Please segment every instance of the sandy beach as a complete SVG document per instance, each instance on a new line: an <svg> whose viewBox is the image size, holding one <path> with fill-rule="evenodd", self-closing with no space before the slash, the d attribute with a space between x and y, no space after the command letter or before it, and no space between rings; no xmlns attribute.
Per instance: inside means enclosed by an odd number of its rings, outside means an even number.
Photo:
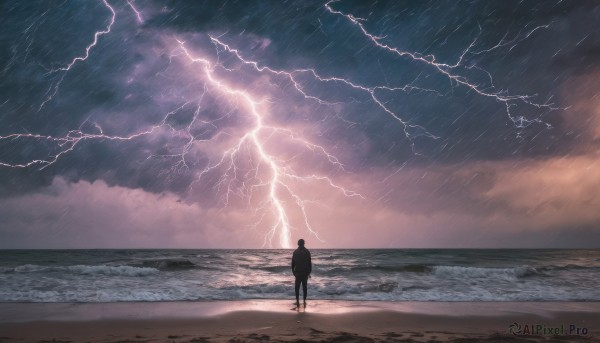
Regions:
<svg viewBox="0 0 600 343"><path fill-rule="evenodd" d="M294 309L293 302L286 300L249 300L242 301L138 303L4 303L0 305L0 342L261 342L268 341L303 342L504 342L599 342L600 302L395 302L312 301L306 308Z"/></svg>

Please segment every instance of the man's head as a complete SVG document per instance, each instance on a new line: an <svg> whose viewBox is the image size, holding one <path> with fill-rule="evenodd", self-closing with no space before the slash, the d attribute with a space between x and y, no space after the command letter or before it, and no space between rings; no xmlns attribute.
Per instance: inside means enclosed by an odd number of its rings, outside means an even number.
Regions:
<svg viewBox="0 0 600 343"><path fill-rule="evenodd" d="M306 242L302 239L299 239L298 242L298 246L300 247L304 247L305 243Z"/></svg>

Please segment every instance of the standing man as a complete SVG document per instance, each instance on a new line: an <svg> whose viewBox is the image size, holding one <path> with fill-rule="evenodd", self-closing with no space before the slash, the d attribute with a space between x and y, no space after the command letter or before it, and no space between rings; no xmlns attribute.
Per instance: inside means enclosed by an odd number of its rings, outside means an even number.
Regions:
<svg viewBox="0 0 600 343"><path fill-rule="evenodd" d="M302 284L303 294L304 306L306 306L307 291L307 280L310 276L312 270L311 255L308 249L305 248L305 242L302 238L298 242L298 248L294 252L292 258L292 263L291 265L293 273L295 277L295 286L296 304L299 308L299 292L300 284Z"/></svg>

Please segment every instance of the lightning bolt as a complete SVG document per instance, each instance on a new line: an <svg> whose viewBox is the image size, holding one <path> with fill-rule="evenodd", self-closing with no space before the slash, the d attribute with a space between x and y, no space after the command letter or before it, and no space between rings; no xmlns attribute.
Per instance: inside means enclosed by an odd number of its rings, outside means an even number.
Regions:
<svg viewBox="0 0 600 343"><path fill-rule="evenodd" d="M163 115L160 121L138 132L127 135L107 135L99 124L93 122L93 129L84 129L85 121L76 129L59 136L30 133L14 133L0 136L0 142L36 142L51 146L55 151L46 157L15 163L0 161L0 166L10 168L49 167L87 141L130 141L161 132L168 131L185 141L177 152L149 155L148 159L176 159L170 171L193 170L195 177L187 190L191 194L197 184L206 184L212 175L219 175L213 187L227 206L235 196L245 200L253 209L257 220L252 227L267 226L264 244L271 246L274 239L284 248L290 248L292 232L301 227L320 240L319 236L310 219L308 205L319 202L304 197L298 188L309 184L326 186L346 197L364 199L361 194L337 184L330 176L317 173L301 173L293 169L293 157L286 159L278 155L273 147L283 142L297 146L323 160L337 171L345 171L342 161L323 146L310 141L294 130L272 124L269 119L269 98L258 96L249 90L228 82L220 73L236 72L219 61L223 53L235 59L240 66L271 77L286 81L294 92L301 95L306 101L325 106L334 106L346 103L325 98L311 92L302 81L306 78L324 84L334 83L365 95L367 100L398 124L416 154L414 139L421 137L436 139L440 138L421 126L410 122L382 100L382 94L388 92L426 92L442 97L438 90L418 87L416 79L409 83L397 86L382 84L362 84L352 80L321 72L314 68L276 69L246 57L241 51L225 42L222 36L208 35L217 55L216 61L194 51L182 39L174 39L169 61L180 60L204 83L196 100L185 100L182 105ZM477 38L465 49L454 64L439 63L435 56L404 51L383 42L384 38L373 35L365 27L366 20L334 9L332 5L340 0L332 0L323 5L329 13L345 18L363 34L366 39L379 49L429 66L455 84L464 87L481 96L492 99L505 105L508 118L519 128L524 128L536 122L543 123L540 118L529 119L522 115L515 115L510 108L522 104L540 109L557 110L552 104L534 102L530 95L512 95L488 90L461 75L459 67L480 70L486 74L493 86L493 76L482 68L464 65L465 56L482 54L503 47L514 46L546 26L538 26L524 35L508 40L503 39L494 46L474 52ZM228 133L222 131L209 139L193 131L199 126L219 128L219 122L233 115L234 109L215 119L208 120L202 116L203 99L208 93L217 94L231 104L239 104L239 109L251 119L251 125L232 138L233 142L200 168L191 155L194 151ZM109 34L116 20L116 11L106 0L100 0L111 14L107 27L96 32L82 55L75 57L67 64L48 73L61 75L57 82L48 89L40 108L55 97L66 75L78 64L86 61L102 36ZM180 129L168 123L174 115L187 108L193 108L192 118ZM135 14L138 25L144 22L142 13L135 7L133 0L127 0L127 5ZM299 224L295 224L292 213L300 213ZM252 201L259 203L252 207Z"/></svg>
<svg viewBox="0 0 600 343"><path fill-rule="evenodd" d="M212 42L218 47L234 55L240 62L251 67L257 71L264 72L283 77L289 80L296 91L303 95L305 99L313 100L322 105L334 105L340 102L330 102L312 94L308 94L303 88L297 76L303 74L307 74L313 77L317 81L326 83L330 82L343 84L353 89L366 93L378 107L402 125L404 134L409 141L415 153L414 138L424 136L434 139L440 138L426 131L422 126L410 123L388 107L384 103L378 96L377 92L382 90L392 92L399 91L408 92L413 91L430 92L442 95L435 90L422 88L412 85L416 80L400 87L390 87L382 85L368 86L357 84L348 79L332 76L326 77L319 74L314 68L296 69L289 71L273 69L267 66L261 66L258 62L246 59L242 55L238 50L221 41L218 37L210 36Z"/></svg>
<svg viewBox="0 0 600 343"><path fill-rule="evenodd" d="M452 82L465 87L481 96L490 98L504 104L508 118L514 123L516 127L522 129L534 123L542 123L549 127L549 124L543 122L540 118L528 119L522 115L514 115L511 109L517 103L528 105L539 109L556 110L563 109L554 106L552 103L538 103L531 100L534 97L530 95L512 95L501 92L490 92L478 85L472 82L465 76L459 74L456 70L461 64L464 57L470 53L475 44L475 40L465 49L455 64L449 64L437 62L437 58L433 54L423 55L419 53L404 51L400 49L389 45L383 42L384 37L380 37L371 33L366 29L364 24L367 20L359 17L333 9L331 5L342 0L329 0L324 6L327 11L332 14L341 16L347 19L352 25L357 27L366 39L371 42L374 46L394 54L399 57L409 58L413 61L425 64L432 67L438 72L446 77ZM535 28L524 37L519 39L516 38L506 43L500 42L496 46L489 49L473 53L474 54L480 54L509 44L513 44L511 50L517 44L530 36L539 29L547 28L548 25ZM492 76L486 71L487 75Z"/></svg>
<svg viewBox="0 0 600 343"><path fill-rule="evenodd" d="M60 73L62 74L56 83L50 86L46 93L46 99L39 105L38 112L49 102L56 96L63 81L68 72L79 62L85 61L89 58L91 50L97 45L100 37L109 33L110 33L116 19L116 13L114 8L109 4L107 0L101 0L104 6L110 11L111 15L108 25L104 30L96 31L92 42L86 46L85 53L81 56L74 57L68 64L63 67L51 70L47 73L50 74Z"/></svg>
<svg viewBox="0 0 600 343"><path fill-rule="evenodd" d="M259 162L255 167L253 173L258 182L244 187L247 194L251 197L253 192L258 188L266 188L268 192L267 199L261 202L258 209L270 212L276 217L275 221L265 238L265 244L270 244L275 235L279 235L279 243L281 247L288 248L292 246L290 240L292 228L282 195L286 195L292 199L302 214L303 224L309 232L319 239L317 232L313 229L308 219L305 200L295 192L293 187L288 181L313 182L322 182L336 190L340 191L344 196L365 198L360 194L335 184L329 177L316 175L300 175L296 173L280 159L268 152L265 139L261 138L264 133L281 134L302 145L309 150L324 155L329 162L336 167L344 169L338 158L331 154L323 147L296 136L290 129L270 126L265 123L265 115L261 109L264 100L258 100L250 92L233 87L218 78L215 73L215 66L206 58L193 56L183 41L178 40L179 49L190 63L199 65L207 83L231 100L239 100L243 103L253 119L254 126L241 136L235 145L226 151L216 163L210 164L199 173L196 182L200 181L206 174L219 169L225 169L217 184L217 188L225 187L226 203L228 203L230 194L235 193L233 183L237 178L238 167L237 162L241 151L248 146L257 154ZM269 175L267 179L263 180L259 178L261 164L265 164ZM265 218L263 214L259 223Z"/></svg>
<svg viewBox="0 0 600 343"><path fill-rule="evenodd" d="M253 119L254 125L242 135L234 146L224 152L218 162L208 165L199 172L197 178L190 186L190 192L194 185L210 172L222 170L222 174L215 186L217 190L225 189L225 204L229 204L229 197L236 193L235 182L238 178L237 172L241 169L238 165L242 158L241 151L248 148L255 152L258 160L253 172L253 176L243 188L242 193L250 199L260 189L267 189L267 196L257 207L255 212L260 214L256 227L264 221L267 213L271 213L275 219L265 237L264 245L272 246L272 241L277 235L280 247L291 248L290 236L293 229L286 203L287 198L301 212L302 225L320 241L318 234L309 221L307 205L313 201L303 199L295 190L293 183L320 183L340 192L343 196L364 198L361 194L338 185L330 177L316 174L302 175L295 172L286 162L269 152L266 141L274 135L286 138L313 153L323 156L327 162L341 170L345 168L337 157L330 153L323 146L310 142L289 129L265 124L263 105L265 100L259 100L249 92L229 85L215 74L216 65L207 58L193 56L183 41L177 40L178 49L170 57L184 56L191 64L200 66L201 73L206 83L198 102L201 103L208 86L233 101L240 101ZM168 123L170 117L191 104L189 100L180 107L166 114L160 122L143 131L125 136L111 135L105 134L101 126L93 124L97 132L87 132L82 129L85 122L76 130L71 130L64 136L55 136L25 133L0 136L0 140L26 140L45 141L56 145L59 152L45 159L36 159L23 163L12 163L0 162L0 166L16 168L24 168L39 165L40 169L44 169L52 165L65 155L71 152L84 141L100 141L104 140L127 141L155 133L161 128L183 132L188 138L180 153L163 155L152 155L148 158L165 158L178 157L173 170L180 168L191 168L186 157L195 144L208 141L197 137L190 132L196 123L212 125L229 114L211 121L202 120L199 104L196 108L193 117L185 128L177 130ZM266 169L268 177L260 178L262 169Z"/></svg>
<svg viewBox="0 0 600 343"><path fill-rule="evenodd" d="M143 24L144 22L142 14L135 6L133 0L127 0L127 3L128 5L135 14L137 19L138 24Z"/></svg>

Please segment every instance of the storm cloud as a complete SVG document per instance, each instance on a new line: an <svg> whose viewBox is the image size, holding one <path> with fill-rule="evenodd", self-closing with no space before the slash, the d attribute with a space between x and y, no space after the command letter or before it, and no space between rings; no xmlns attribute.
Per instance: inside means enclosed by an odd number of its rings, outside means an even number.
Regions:
<svg viewBox="0 0 600 343"><path fill-rule="evenodd" d="M100 1L79 2L5 1L0 4L0 153L0 239L3 248L40 247L282 247L284 238L304 237L317 247L598 247L600 232L600 144L600 7L596 1L379 1L371 3L348 1L216 2Z"/></svg>

